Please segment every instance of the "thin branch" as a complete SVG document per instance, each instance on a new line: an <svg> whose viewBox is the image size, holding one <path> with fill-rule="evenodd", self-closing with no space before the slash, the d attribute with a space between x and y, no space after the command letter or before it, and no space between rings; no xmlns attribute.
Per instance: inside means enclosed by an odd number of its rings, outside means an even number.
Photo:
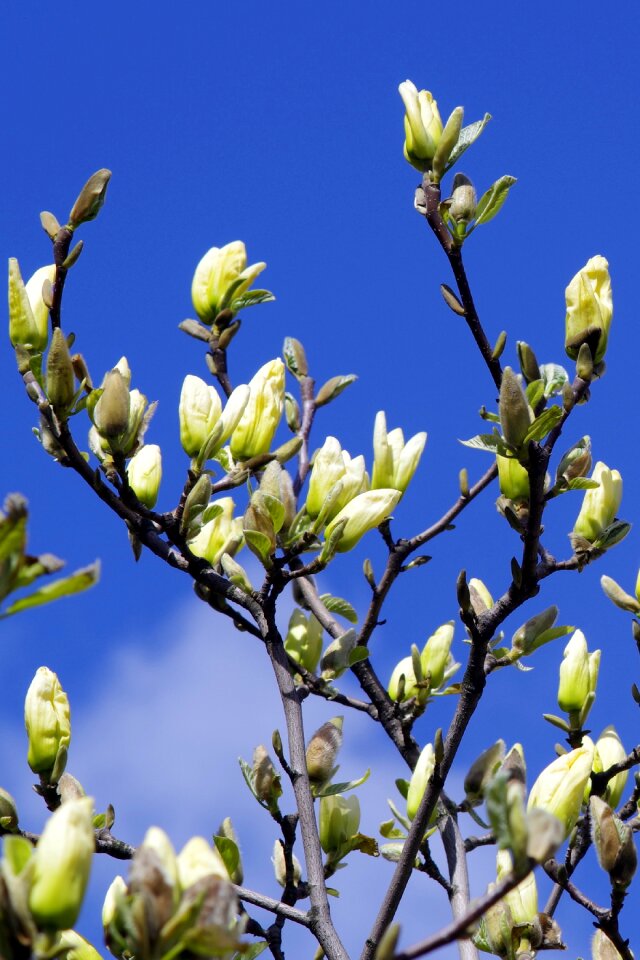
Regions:
<svg viewBox="0 0 640 960"><path fill-rule="evenodd" d="M308 376L300 377L300 390L302 402L302 419L298 435L303 441L298 456L298 470L293 484L294 494L298 497L310 468L309 461L309 439L316 409L314 394L314 380Z"/></svg>
<svg viewBox="0 0 640 960"><path fill-rule="evenodd" d="M451 885L449 900L454 921L466 918L469 908L470 896L466 846L460 831L455 811L447 803L447 814L438 825L444 848L448 866ZM478 951L470 939L459 940L459 951L461 960L478 960Z"/></svg>
<svg viewBox="0 0 640 960"><path fill-rule="evenodd" d="M306 927L311 927L311 920L308 914L280 901L241 886L235 886L234 889L239 899L254 906L261 908L296 923Z"/></svg>

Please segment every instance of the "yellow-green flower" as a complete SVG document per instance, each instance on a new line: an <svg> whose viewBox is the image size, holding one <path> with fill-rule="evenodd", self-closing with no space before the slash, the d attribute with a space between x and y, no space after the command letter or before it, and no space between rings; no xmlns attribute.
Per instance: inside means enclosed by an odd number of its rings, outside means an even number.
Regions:
<svg viewBox="0 0 640 960"><path fill-rule="evenodd" d="M71 733L69 701L55 673L43 666L38 669L29 687L25 701L25 723L28 739L28 762L32 771L56 782L64 771Z"/></svg>
<svg viewBox="0 0 640 960"><path fill-rule="evenodd" d="M378 526L389 517L402 496L400 491L389 489L380 489L361 493L352 500L340 511L326 528L325 537L329 539L335 527L344 520L346 524L344 528L337 548L339 552L345 552L352 549L366 532Z"/></svg>
<svg viewBox="0 0 640 960"><path fill-rule="evenodd" d="M363 456L351 457L347 451L343 450L339 442L335 437L329 436L315 455L309 483L309 488L305 506L306 511L312 518L316 518L322 510L329 496L332 497L331 506L326 515L326 521L332 520L349 501L368 489L368 479Z"/></svg>
<svg viewBox="0 0 640 960"><path fill-rule="evenodd" d="M266 263L261 262L248 266L245 244L241 241L234 241L220 248L214 247L208 250L198 264L192 281L192 298L194 307L200 319L208 325L212 324L221 310L226 308L246 291L256 278L266 268Z"/></svg>
<svg viewBox="0 0 640 960"><path fill-rule="evenodd" d="M610 469L604 463L599 461L595 466L591 479L599 483L598 488L588 489L585 493L582 505L574 526L573 533L593 543L614 520L621 503L623 488L623 482L619 471Z"/></svg>
<svg viewBox="0 0 640 960"><path fill-rule="evenodd" d="M587 261L585 265L574 277L566 289L566 327L565 348L569 358L577 359L581 344L588 343L594 364L598 364L605 355L613 311L612 292L607 260L598 254Z"/></svg>
<svg viewBox="0 0 640 960"><path fill-rule="evenodd" d="M218 563L224 553L234 554L242 540L242 519L233 517L235 504L231 497L223 497L211 503L205 510L204 515L206 521L195 538L189 541L189 548L194 555L207 560L210 564L214 565ZM207 519L207 512L214 512L213 519Z"/></svg>
<svg viewBox="0 0 640 960"><path fill-rule="evenodd" d="M588 698L595 693L600 661L601 651L597 650L592 653L588 653L587 642L582 631L576 630L565 648L561 665L558 694L558 702L560 709L570 714L582 712Z"/></svg>
<svg viewBox="0 0 640 960"><path fill-rule="evenodd" d="M399 85L399 91L405 107L405 136L404 155L408 162L417 169L424 172L429 169L442 135L443 126L436 100L428 90L418 90L409 79Z"/></svg>
<svg viewBox="0 0 640 960"><path fill-rule="evenodd" d="M157 501L162 474L162 460L160 447L154 444L143 446L130 461L127 467L127 475L129 484L139 501L149 508L153 508Z"/></svg>
<svg viewBox="0 0 640 960"><path fill-rule="evenodd" d="M414 819L430 779L433 774L435 767L435 755L433 746L429 742L422 751L412 774L407 795L407 815L410 820Z"/></svg>
<svg viewBox="0 0 640 960"><path fill-rule="evenodd" d="M246 460L252 457L269 452L272 440L279 424L283 410L285 370L282 360L276 358L263 365L249 383L250 395L241 417L231 436L231 453L236 460Z"/></svg>
<svg viewBox="0 0 640 960"><path fill-rule="evenodd" d="M376 415L373 440L374 452L374 462L371 485L372 489L389 488L398 490L404 493L418 466L427 438L426 432L420 432L415 435L405 444L403 431L398 427L387 433L386 417L384 411L379 411Z"/></svg>
<svg viewBox="0 0 640 960"><path fill-rule="evenodd" d="M45 280L54 281L56 269L54 265L45 266L36 271L25 286L22 278L18 262L15 258L9 258L9 330L10 340L13 346L28 346L35 352L43 352L46 348L48 340L48 322L49 310L42 298L42 290Z"/></svg>
<svg viewBox="0 0 640 960"><path fill-rule="evenodd" d="M563 826L565 840L574 827L580 813L584 794L592 770L594 747L591 740L584 738L582 747L573 750L559 757L544 769L534 784L529 795L527 809L540 808L556 816Z"/></svg>

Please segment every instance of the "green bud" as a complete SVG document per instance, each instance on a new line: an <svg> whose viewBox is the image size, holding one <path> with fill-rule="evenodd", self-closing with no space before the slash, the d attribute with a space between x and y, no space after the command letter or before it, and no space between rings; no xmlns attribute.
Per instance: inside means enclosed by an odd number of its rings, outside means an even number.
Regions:
<svg viewBox="0 0 640 960"><path fill-rule="evenodd" d="M429 171L443 132L443 127L437 105L430 92L426 90L419 91L411 81L407 80L399 85L399 91L405 106L405 135L404 156L410 164L422 172Z"/></svg>
<svg viewBox="0 0 640 960"><path fill-rule="evenodd" d="M231 453L236 460L246 460L269 451L275 433L281 418L284 401L284 363L277 358L262 366L249 383L250 395L242 414L231 436Z"/></svg>
<svg viewBox="0 0 640 960"><path fill-rule="evenodd" d="M103 168L99 170L91 176L82 189L69 215L69 227L74 230L81 224L95 219L104 203L108 184L111 177L111 171Z"/></svg>
<svg viewBox="0 0 640 960"><path fill-rule="evenodd" d="M158 445L151 444L142 446L130 461L127 467L127 475L129 484L139 501L150 509L154 507L157 501L162 474L162 462L161 451Z"/></svg>
<svg viewBox="0 0 640 960"><path fill-rule="evenodd" d="M407 817L412 821L417 812L429 782L435 770L435 754L433 745L428 743L421 752L411 777L406 800L407 806Z"/></svg>
<svg viewBox="0 0 640 960"><path fill-rule="evenodd" d="M98 952L88 941L73 930L66 930L61 932L56 942L56 950L62 948L62 953L56 955L63 960L101 960L101 956Z"/></svg>
<svg viewBox="0 0 640 960"><path fill-rule="evenodd" d="M512 639L512 650L524 656L532 653L541 645L539 641L544 641L544 634L553 627L558 615L558 608L554 605L531 618L517 630Z"/></svg>
<svg viewBox="0 0 640 960"><path fill-rule="evenodd" d="M528 924L537 919L538 909L538 903L537 888L534 874L532 871L518 886L505 895L504 902L509 908L514 924ZM497 852L496 875L498 882L513 872L513 866L511 856L507 850L501 850Z"/></svg>
<svg viewBox="0 0 640 960"><path fill-rule="evenodd" d="M358 833L360 822L360 804L356 795L352 794L347 798L339 794L331 795L320 799L319 830L320 840L322 848L326 854L334 854L338 859L347 853L349 841Z"/></svg>
<svg viewBox="0 0 640 960"><path fill-rule="evenodd" d="M499 404L499 416L505 441L515 449L521 447L525 436L529 429L532 422L532 415L526 398L518 379L510 367L505 367L501 382Z"/></svg>
<svg viewBox="0 0 640 960"><path fill-rule="evenodd" d="M287 367L296 378L300 379L308 375L308 364L304 348L301 342L292 337L286 337L284 342L283 353Z"/></svg>
<svg viewBox="0 0 640 960"><path fill-rule="evenodd" d="M212 489L210 477L206 474L202 474L191 489L185 501L181 526L181 532L189 538L196 536L200 529L200 522L203 512L208 505L210 500Z"/></svg>
<svg viewBox="0 0 640 960"><path fill-rule="evenodd" d="M89 877L95 846L93 826L93 802L90 797L69 801L58 808L48 820L35 850L31 890L29 894L29 906L34 919L41 930L66 930L74 925L80 911Z"/></svg>
<svg viewBox="0 0 640 960"><path fill-rule="evenodd" d="M539 808L556 816L563 826L564 838L568 837L574 827L580 813L584 792L591 774L594 750L593 744L588 738L584 738L582 746L560 756L542 771L531 789L528 800L527 809Z"/></svg>
<svg viewBox="0 0 640 960"><path fill-rule="evenodd" d="M518 341L516 345L521 372L527 384L537 380L541 379L541 372L533 349L525 341Z"/></svg>
<svg viewBox="0 0 640 960"><path fill-rule="evenodd" d="M25 701L25 724L29 743L28 754L28 763L33 772L37 773L50 782L56 783L64 771L71 734L69 701L55 673L43 666L38 669L28 690Z"/></svg>
<svg viewBox="0 0 640 960"><path fill-rule="evenodd" d="M425 679L429 679L430 689L434 690L440 688L451 673L451 660L450 651L454 633L454 621L450 621L438 628L429 638L423 649L421 656L422 671Z"/></svg>
<svg viewBox="0 0 640 960"><path fill-rule="evenodd" d="M575 713L580 714L590 694L595 694L601 654L600 649L589 654L586 640L582 631L577 630L573 635L564 650L563 659L560 669L560 679L558 693L558 702L560 709L569 714Z"/></svg>
<svg viewBox="0 0 640 960"><path fill-rule="evenodd" d="M599 255L590 259L584 267L573 277L565 292L567 309L566 320L565 348L569 357L574 360L578 359L580 348L583 344L588 344L594 364L598 365L605 355L613 310L611 286L607 260Z"/></svg>
<svg viewBox="0 0 640 960"><path fill-rule="evenodd" d="M330 680L336 679L346 671L350 664L350 658L357 644L357 637L354 629L350 628L332 641L326 649L322 657L320 664L322 678Z"/></svg>
<svg viewBox="0 0 640 960"><path fill-rule="evenodd" d="M313 784L322 785L330 779L334 771L336 757L342 744L343 736L342 731L343 717L335 717L325 723L314 733L307 746L306 755L307 770L310 780Z"/></svg>
<svg viewBox="0 0 640 960"><path fill-rule="evenodd" d="M573 534L593 543L599 537L614 520L621 503L623 484L621 474L616 470L610 470L604 463L599 461L595 466L591 479L599 483L598 488L586 490L580 512L575 522Z"/></svg>
<svg viewBox="0 0 640 960"><path fill-rule="evenodd" d="M300 430L301 424L301 416L299 404L295 397L290 392L285 392L284 399L284 405L285 417L287 425L292 432L296 433Z"/></svg>
<svg viewBox="0 0 640 960"><path fill-rule="evenodd" d="M578 377L585 381L589 382L592 380L594 372L594 363L590 347L588 343L583 343L580 347L576 363L576 373Z"/></svg>
<svg viewBox="0 0 640 960"><path fill-rule="evenodd" d="M374 451L374 463L371 484L371 489L395 489L404 493L418 466L428 435L424 432L417 433L405 444L402 428L396 428L388 433L387 430L385 412L379 411L375 419L373 443Z"/></svg>
<svg viewBox="0 0 640 960"><path fill-rule="evenodd" d="M413 666L413 660L411 656L407 656L399 661L394 668L388 686L388 693L390 698L395 701L410 699L418 694L417 680L415 674Z"/></svg>
<svg viewBox="0 0 640 960"><path fill-rule="evenodd" d="M307 616L297 607L292 613L289 622L287 634L284 642L285 650L292 659L306 670L312 673L316 671L322 651L323 627L312 613Z"/></svg>
<svg viewBox="0 0 640 960"><path fill-rule="evenodd" d="M49 310L42 299L42 290L45 279L52 283L55 279L56 267L52 265L40 268L24 286L17 259L9 258L9 335L12 346L27 346L34 352L42 353L46 348L48 340L48 322Z"/></svg>
<svg viewBox="0 0 640 960"><path fill-rule="evenodd" d="M253 784L257 798L270 807L277 802L278 797L282 794L280 779L265 747L260 745L255 748L253 755Z"/></svg>
<svg viewBox="0 0 640 960"><path fill-rule="evenodd" d="M604 772L612 766L626 760L626 752L614 726L610 725L603 730L595 744L593 767L594 773ZM628 771L624 770L610 779L603 795L604 800L615 810L620 800L628 779Z"/></svg>
<svg viewBox="0 0 640 960"><path fill-rule="evenodd" d="M93 411L93 422L100 435L108 440L113 440L125 432L129 424L130 404L129 384L126 378L117 367L106 374L103 383L103 391Z"/></svg>
<svg viewBox="0 0 640 960"><path fill-rule="evenodd" d="M235 504L231 497L224 497L211 502L204 512L204 524L196 537L189 541L188 546L193 554L206 560L213 566L217 564L224 553L234 554L242 541L242 520L233 516ZM208 519L209 512L213 514L212 518Z"/></svg>
<svg viewBox="0 0 640 960"><path fill-rule="evenodd" d="M484 797L485 789L504 760L505 754L505 741L500 739L484 751L475 759L465 777L464 782L464 789L467 801L478 804Z"/></svg>

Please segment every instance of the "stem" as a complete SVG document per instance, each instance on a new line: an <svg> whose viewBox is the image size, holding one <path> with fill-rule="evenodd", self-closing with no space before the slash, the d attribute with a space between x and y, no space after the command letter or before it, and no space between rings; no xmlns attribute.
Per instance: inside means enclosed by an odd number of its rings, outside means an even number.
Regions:
<svg viewBox="0 0 640 960"><path fill-rule="evenodd" d="M454 922L466 917L469 908L470 896L466 849L457 821L456 813L449 810L443 822L438 824L446 856L451 884L449 899ZM460 960L478 960L478 952L471 940L463 939L458 942Z"/></svg>
<svg viewBox="0 0 640 960"><path fill-rule="evenodd" d="M298 434L302 439L303 443L298 455L298 468L293 487L296 498L300 492L310 468L309 463L309 447L308 442L316 409L314 395L314 381L310 376L305 376L300 379L300 390L302 402L302 420Z"/></svg>

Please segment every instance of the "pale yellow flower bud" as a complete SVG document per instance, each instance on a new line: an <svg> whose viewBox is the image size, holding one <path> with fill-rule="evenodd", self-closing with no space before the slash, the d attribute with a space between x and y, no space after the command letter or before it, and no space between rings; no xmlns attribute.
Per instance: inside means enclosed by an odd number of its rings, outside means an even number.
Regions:
<svg viewBox="0 0 640 960"><path fill-rule="evenodd" d="M326 515L326 520L330 522L351 499L368 489L368 477L365 470L364 458L360 455L352 459L347 451L342 450L340 443L336 438L329 436L314 458L305 508L310 517L316 518L324 508L328 497L332 493L331 506Z"/></svg>
<svg viewBox="0 0 640 960"><path fill-rule="evenodd" d="M610 725L603 730L595 744L593 767L594 773L604 772L612 766L625 760L627 754L614 726ZM628 771L626 770L617 774L609 780L603 796L604 799L614 810L619 803L628 778Z"/></svg>
<svg viewBox="0 0 640 960"><path fill-rule="evenodd" d="M450 662L450 653L454 632L454 622L450 621L437 628L434 634L429 637L421 655L422 668L425 679L430 678L430 689L438 689L445 680L446 669Z"/></svg>
<svg viewBox="0 0 640 960"><path fill-rule="evenodd" d="M228 880L228 874L221 856L217 849L213 848L204 837L195 836L188 841L177 856L178 879L181 889L185 890L204 877L213 875Z"/></svg>
<svg viewBox="0 0 640 960"><path fill-rule="evenodd" d="M139 501L149 508L153 508L157 501L162 474L162 460L161 451L158 445L151 444L142 447L129 462L127 469L127 475L129 484Z"/></svg>
<svg viewBox="0 0 640 960"><path fill-rule="evenodd" d="M586 490L580 512L574 526L574 534L583 538L593 543L614 520L621 503L623 484L622 478L619 471L609 469L604 463L599 461L595 466L591 479L600 483L597 488Z"/></svg>
<svg viewBox="0 0 640 960"><path fill-rule="evenodd" d="M284 400L284 390L285 368L281 359L277 358L262 366L249 383L250 393L248 401L241 417L231 436L231 452L234 459L244 460L268 452L281 418Z"/></svg>
<svg viewBox="0 0 640 960"><path fill-rule="evenodd" d="M197 455L213 428L220 418L222 411L222 405L219 395L213 386L206 384L204 380L194 375L187 375L183 383L179 404L180 439L183 448L188 456L193 457Z"/></svg>
<svg viewBox="0 0 640 960"><path fill-rule="evenodd" d="M443 131L443 126L436 102L429 91L425 90L418 91L416 86L408 80L399 85L399 91L405 107L405 137L404 154L409 163L422 172L429 170Z"/></svg>
<svg viewBox="0 0 640 960"><path fill-rule="evenodd" d="M173 846L167 834L160 827L152 826L146 832L139 850L152 851L158 858L157 862L163 873L166 883L175 890L174 899L177 903L178 895L178 870L176 854Z"/></svg>
<svg viewBox="0 0 640 960"><path fill-rule="evenodd" d="M9 258L9 333L12 346L30 346L34 352L43 352L46 348L48 340L48 320L49 310L42 300L42 290L45 280L54 281L56 267L52 265L40 268L25 285L22 279L18 262L15 258Z"/></svg>
<svg viewBox="0 0 640 960"><path fill-rule="evenodd" d="M97 951L88 941L73 930L66 930L61 933L56 943L56 949L63 948L63 952L58 955L65 960L101 960L101 956Z"/></svg>
<svg viewBox="0 0 640 960"><path fill-rule="evenodd" d="M531 872L522 882L505 896L504 901L510 909L512 918L515 924L521 924L530 923L537 918L538 910L538 902L537 889L534 872ZM498 881L512 872L513 868L511 856L507 850L500 850L497 855L497 877Z"/></svg>
<svg viewBox="0 0 640 960"><path fill-rule="evenodd" d="M292 611L284 644L287 653L298 664L310 672L314 672L319 662L322 651L323 628L313 614L305 615L302 610L297 608Z"/></svg>
<svg viewBox="0 0 640 960"><path fill-rule="evenodd" d="M514 458L497 455L496 459L500 490L503 496L513 501L528 501L530 492L528 474L526 469Z"/></svg>
<svg viewBox="0 0 640 960"><path fill-rule="evenodd" d="M378 526L389 517L402 496L401 492L393 489L380 489L361 493L348 503L336 516L326 528L325 537L329 539L333 530L344 519L346 523L337 548L339 552L345 552L352 549L366 532Z"/></svg>
<svg viewBox="0 0 640 960"><path fill-rule="evenodd" d="M286 864L282 842L277 838L274 844L272 860L274 867L275 880L283 889L286 885ZM302 873L301 865L297 857L293 853L292 858L293 878L292 876L293 883L297 886L300 881Z"/></svg>
<svg viewBox="0 0 640 960"><path fill-rule="evenodd" d="M229 305L230 299L240 297L266 267L266 263L260 262L247 267L246 247L242 241L234 241L220 248L212 247L199 262L195 272L192 284L192 298L194 307L200 319L207 324L212 324L220 311Z"/></svg>
<svg viewBox="0 0 640 960"><path fill-rule="evenodd" d="M594 749L593 743L588 738L584 738L582 747L573 750L559 757L543 770L531 789L528 800L527 809L540 808L556 816L563 825L565 839L570 834L579 816L585 789L589 780L592 768Z"/></svg>
<svg viewBox="0 0 640 960"><path fill-rule="evenodd" d="M339 794L320 798L319 833L321 845L325 853L339 853L358 832L360 823L360 805L356 795L352 794L347 798Z"/></svg>
<svg viewBox="0 0 640 960"><path fill-rule="evenodd" d="M558 694L558 702L560 709L568 713L579 713L583 708L589 694L595 694L600 658L600 650L589 654L586 640L582 631L576 630L565 648L560 669L560 676Z"/></svg>
<svg viewBox="0 0 640 960"><path fill-rule="evenodd" d="M394 668L388 686L388 692L391 699L395 701L399 701L401 691L400 682L402 677L404 677L404 688L402 696L403 701L409 699L417 694L418 690L417 685L417 681L413 667L413 661L411 656L407 656L399 661Z"/></svg>
<svg viewBox="0 0 640 960"><path fill-rule="evenodd" d="M29 896L29 907L38 927L44 930L66 930L74 925L79 914L89 877L95 846L95 839L93 827L93 800L87 797L68 801L57 809L48 820L35 850L31 890Z"/></svg>
<svg viewBox="0 0 640 960"><path fill-rule="evenodd" d="M385 412L379 411L375 418L373 445L374 449L374 462L371 485L372 489L389 488L398 490L404 493L418 466L428 435L424 432L417 433L405 445L403 431L399 427L387 433Z"/></svg>
<svg viewBox="0 0 640 960"><path fill-rule="evenodd" d="M204 516L206 521L200 531L195 538L189 541L189 548L194 555L205 559L212 565L217 564L224 553L234 554L242 538L242 520L238 518L234 519L233 515L235 503L231 497L224 497L214 501L205 509ZM211 520L206 520L207 511L216 513Z"/></svg>
<svg viewBox="0 0 640 960"><path fill-rule="evenodd" d="M122 876L117 875L112 882L106 893L102 909L102 923L105 928L113 921L116 915L117 907L117 903L120 898L126 895L127 891L127 884Z"/></svg>
<svg viewBox="0 0 640 960"><path fill-rule="evenodd" d="M25 724L29 742L28 753L28 763L32 770L53 782L57 781L64 771L71 734L69 701L55 673L43 666L38 669L28 690L25 701Z"/></svg>
<svg viewBox="0 0 640 960"><path fill-rule="evenodd" d="M313 735L309 742L306 752L306 761L309 778L313 783L322 784L329 780L333 772L335 761L343 740L342 728L343 722L343 717L335 717L323 724Z"/></svg>
<svg viewBox="0 0 640 960"><path fill-rule="evenodd" d="M429 743L422 750L411 777L407 797L407 815L410 820L413 820L418 810L420 803L427 788L428 783L435 769L435 754L433 746Z"/></svg>
<svg viewBox="0 0 640 960"><path fill-rule="evenodd" d="M598 364L605 355L613 310L611 285L607 260L598 254L590 259L587 264L573 277L565 292L567 310L566 323L565 350L570 358L576 360L582 343L588 344L594 364Z"/></svg>

